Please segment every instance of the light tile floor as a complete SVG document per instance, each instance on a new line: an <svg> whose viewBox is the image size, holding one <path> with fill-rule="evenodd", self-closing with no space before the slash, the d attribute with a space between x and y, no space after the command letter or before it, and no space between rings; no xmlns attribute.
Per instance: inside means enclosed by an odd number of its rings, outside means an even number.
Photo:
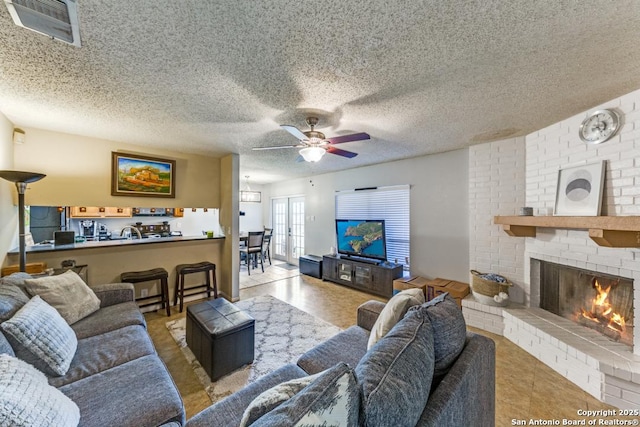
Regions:
<svg viewBox="0 0 640 427"><path fill-rule="evenodd" d="M593 420L597 418L577 415L579 410L615 409L597 400L503 337L475 330L492 338L496 343L496 426L529 425L529 420L556 420L562 425L562 419ZM240 290L240 298L245 299L260 295L269 294L342 328L346 328L356 323L356 309L362 303L371 299L382 299L359 291L306 276L302 275ZM209 398L192 371L165 326L168 317L162 312L146 313L148 328L159 354L166 364L177 385L183 399L189 418L210 405ZM170 319L184 317L185 312L181 313L173 311ZM523 419L525 424L516 424Z"/></svg>
<svg viewBox="0 0 640 427"><path fill-rule="evenodd" d="M264 271L263 273L259 263L257 268L252 268L249 275L246 265L242 264L240 268L239 283L240 289L244 289L287 278L299 275L299 270L293 266L282 261L272 260L271 264L266 260L264 264Z"/></svg>

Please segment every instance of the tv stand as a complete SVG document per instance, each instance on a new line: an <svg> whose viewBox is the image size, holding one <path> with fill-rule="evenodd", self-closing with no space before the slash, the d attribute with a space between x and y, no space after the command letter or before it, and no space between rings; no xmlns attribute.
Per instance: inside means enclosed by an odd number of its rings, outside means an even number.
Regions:
<svg viewBox="0 0 640 427"><path fill-rule="evenodd" d="M370 264L375 265L379 265L381 261L373 259L369 259L355 256L342 255L338 255L338 259L343 260L356 261L362 263Z"/></svg>
<svg viewBox="0 0 640 427"><path fill-rule="evenodd" d="M382 263L377 261L352 257L341 257L329 255L323 255L322 280L326 280L385 297L392 298L393 290L393 280L402 277L403 273L403 265L386 262Z"/></svg>

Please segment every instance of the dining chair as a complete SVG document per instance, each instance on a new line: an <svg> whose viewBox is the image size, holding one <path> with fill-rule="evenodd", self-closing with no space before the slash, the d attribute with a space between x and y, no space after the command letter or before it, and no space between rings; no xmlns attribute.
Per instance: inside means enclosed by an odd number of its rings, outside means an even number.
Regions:
<svg viewBox="0 0 640 427"><path fill-rule="evenodd" d="M259 256L262 272L264 272L264 257L262 249L263 247L263 243L264 231L260 231L256 232L249 232L248 234L247 243L246 247L240 249L241 259L243 255L246 261L249 276L250 275L252 259Z"/></svg>
<svg viewBox="0 0 640 427"><path fill-rule="evenodd" d="M268 260L270 265L272 264L270 257L270 242L272 237L273 229L271 228L266 228L266 226L264 230L263 249L262 248L263 255L263 259L265 256Z"/></svg>

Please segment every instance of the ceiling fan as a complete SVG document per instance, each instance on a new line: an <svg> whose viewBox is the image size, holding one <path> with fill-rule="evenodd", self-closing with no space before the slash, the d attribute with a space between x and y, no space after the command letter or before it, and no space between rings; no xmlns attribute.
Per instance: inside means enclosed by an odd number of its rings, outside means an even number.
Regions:
<svg viewBox="0 0 640 427"><path fill-rule="evenodd" d="M312 130L303 132L294 126L290 125L281 125L282 128L287 131L299 140L299 144L291 145L260 147L254 147L253 150L267 150L289 148L301 148L299 153L306 162L316 162L320 160L326 152L344 157L351 158L357 156L357 153L352 152L333 147L333 145L343 143L371 139L368 133L358 133L328 138L321 132L315 131L314 128L318 122L318 117L307 117L306 122Z"/></svg>

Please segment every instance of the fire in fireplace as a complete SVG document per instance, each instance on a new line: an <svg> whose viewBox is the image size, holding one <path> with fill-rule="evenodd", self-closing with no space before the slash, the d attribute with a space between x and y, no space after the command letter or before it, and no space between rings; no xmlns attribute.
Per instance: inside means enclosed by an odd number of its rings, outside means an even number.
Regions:
<svg viewBox="0 0 640 427"><path fill-rule="evenodd" d="M540 262L540 307L555 314L569 319L579 324L597 331L612 340L633 346L633 280L621 277L616 277L602 273L546 262Z"/></svg>
<svg viewBox="0 0 640 427"><path fill-rule="evenodd" d="M597 278L592 278L595 294L588 309L582 307L576 315L577 321L581 324L596 330L618 342L626 332L626 320L624 316L619 313L615 312L609 298L612 288L619 286L620 279L604 289Z"/></svg>

